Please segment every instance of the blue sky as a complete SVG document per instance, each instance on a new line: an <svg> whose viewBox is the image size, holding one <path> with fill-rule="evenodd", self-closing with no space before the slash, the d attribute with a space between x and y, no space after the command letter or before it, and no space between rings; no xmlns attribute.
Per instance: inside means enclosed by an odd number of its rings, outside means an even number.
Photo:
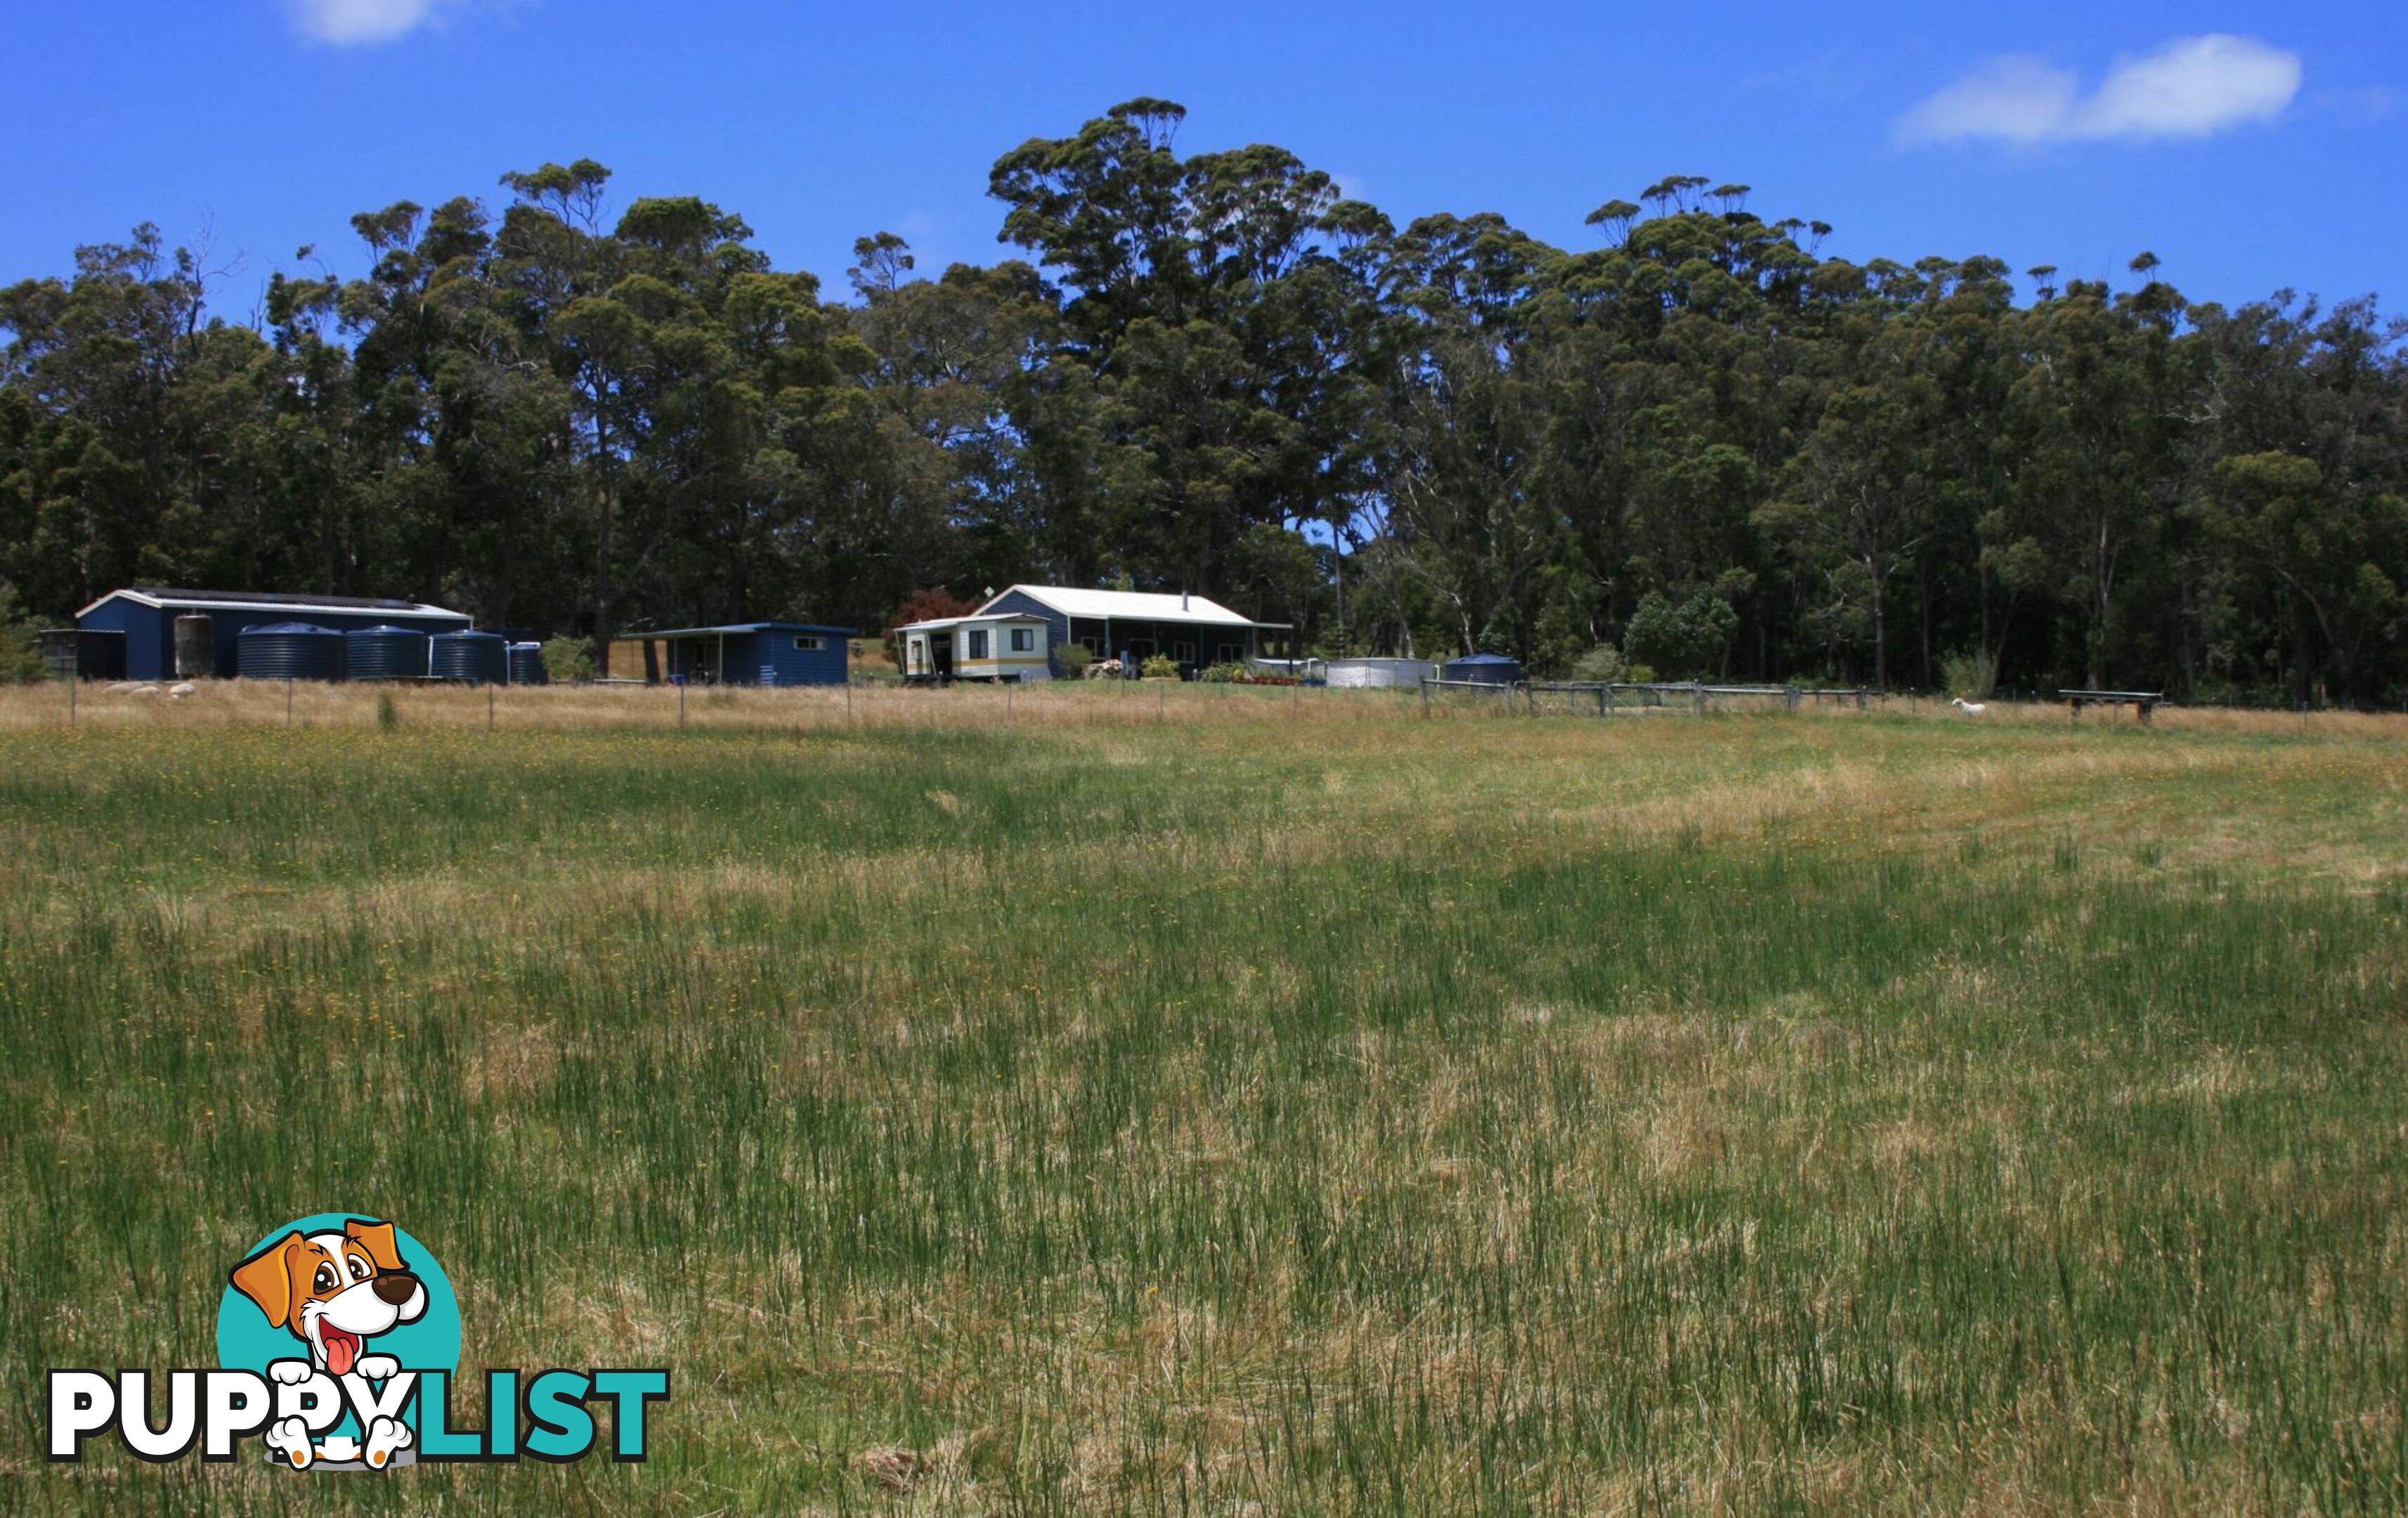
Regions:
<svg viewBox="0 0 2408 1518"><path fill-rule="evenodd" d="M1591 246L1585 212L1674 172L1753 184L1752 209L1832 222L1827 251L1856 258L1986 253L2087 277L2114 277L2143 248L2194 298L2247 301L2285 284L2334 298L2373 291L2408 311L2408 7L2366 3L1863 5L1485 3L917 6L697 0L675 7L620 0L15 0L0 28L10 68L9 146L0 164L0 281L66 269L73 247L155 220L174 240L209 233L226 315L246 317L267 274L307 242L346 274L362 266L347 217L406 197L427 205L464 192L501 205L500 173L587 155L611 166L618 197L696 193L745 216L780 265L815 269L838 292L854 236L886 228L913 241L924 267L1002 256L985 174L996 155L1029 136L1064 135L1118 100L1153 93L1189 107L1182 149L1280 143L1404 222L1422 212L1492 209L1560 246Z"/></svg>

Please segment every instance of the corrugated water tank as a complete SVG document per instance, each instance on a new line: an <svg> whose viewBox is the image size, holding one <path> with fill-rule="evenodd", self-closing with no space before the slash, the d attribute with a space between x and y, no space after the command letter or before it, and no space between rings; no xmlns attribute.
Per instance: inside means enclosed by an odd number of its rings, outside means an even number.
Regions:
<svg viewBox="0 0 2408 1518"><path fill-rule="evenodd" d="M312 623L294 622L262 624L247 628L237 634L237 674L244 679L340 680L345 673L345 647L342 634Z"/></svg>
<svg viewBox="0 0 2408 1518"><path fill-rule="evenodd" d="M540 685L548 683L548 670L543 659L541 644L530 641L510 643L508 650L508 668L509 683L515 685Z"/></svg>
<svg viewBox="0 0 2408 1518"><path fill-rule="evenodd" d="M209 615L195 613L177 616L173 624L174 666L178 679L187 680L209 678L216 673L216 652L213 620Z"/></svg>
<svg viewBox="0 0 2408 1518"><path fill-rule="evenodd" d="M1517 661L1508 656L1481 653L1450 660L1444 666L1444 679L1451 681L1508 685L1519 684L1525 678L1523 667Z"/></svg>
<svg viewBox="0 0 2408 1518"><path fill-rule="evenodd" d="M500 684L506 682L508 667L508 641L498 635L473 630L434 635L430 639L432 674L437 679L470 683Z"/></svg>
<svg viewBox="0 0 2408 1518"><path fill-rule="evenodd" d="M380 625L352 630L345 635L348 678L356 680L423 679L430 673L430 637L427 633L389 625Z"/></svg>
<svg viewBox="0 0 2408 1518"><path fill-rule="evenodd" d="M1329 660L1326 668L1326 682L1330 688L1418 688L1422 680L1438 677L1438 666L1431 661L1408 658L1364 657Z"/></svg>

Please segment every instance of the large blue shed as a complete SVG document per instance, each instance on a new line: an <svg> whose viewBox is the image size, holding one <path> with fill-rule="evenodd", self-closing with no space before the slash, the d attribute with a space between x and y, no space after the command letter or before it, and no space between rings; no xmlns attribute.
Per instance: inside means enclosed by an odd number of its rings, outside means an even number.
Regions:
<svg viewBox="0 0 2408 1518"><path fill-rule="evenodd" d="M621 638L666 644L666 657L661 666L665 678L690 683L771 686L843 685L848 678L848 639L856 634L852 627L780 622L762 622L725 625L624 633Z"/></svg>
<svg viewBox="0 0 2408 1518"><path fill-rule="evenodd" d="M339 632L380 626L397 626L430 634L467 628L473 619L453 610L405 600L144 588L118 589L77 614L79 632L123 638L123 659L108 661L114 678L152 681L176 678L176 625L179 618L208 617L213 667L207 673L229 679L236 674L240 634L251 627L299 622Z"/></svg>

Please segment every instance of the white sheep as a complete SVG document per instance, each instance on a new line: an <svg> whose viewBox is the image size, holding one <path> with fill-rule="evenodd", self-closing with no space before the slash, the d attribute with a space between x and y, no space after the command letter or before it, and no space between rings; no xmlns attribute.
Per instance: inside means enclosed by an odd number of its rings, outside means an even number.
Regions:
<svg viewBox="0 0 2408 1518"><path fill-rule="evenodd" d="M182 681L172 686L167 693L171 698L179 700L195 694L196 687L192 681Z"/></svg>
<svg viewBox="0 0 2408 1518"><path fill-rule="evenodd" d="M1969 702L1960 697L1951 697L1951 703L1963 715L1970 718L1980 718L1986 713L1986 704Z"/></svg>

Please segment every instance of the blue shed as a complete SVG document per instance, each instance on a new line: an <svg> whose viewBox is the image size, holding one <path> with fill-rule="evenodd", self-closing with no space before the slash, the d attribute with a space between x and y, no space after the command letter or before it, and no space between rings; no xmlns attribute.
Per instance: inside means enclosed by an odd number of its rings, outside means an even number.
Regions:
<svg viewBox="0 0 2408 1518"><path fill-rule="evenodd" d="M339 632L380 626L397 626L430 634L467 628L472 619L462 613L407 600L144 588L121 589L100 598L77 615L79 631L121 635L125 652L116 678L148 681L176 678L175 624L179 616L207 616L210 622L214 676L228 678L236 675L240 634L251 627L298 622Z"/></svg>
<svg viewBox="0 0 2408 1518"><path fill-rule="evenodd" d="M855 628L777 621L658 631L637 631L621 634L623 639L665 643L667 654L660 668L667 680L690 683L771 686L841 686L848 679L848 642Z"/></svg>

